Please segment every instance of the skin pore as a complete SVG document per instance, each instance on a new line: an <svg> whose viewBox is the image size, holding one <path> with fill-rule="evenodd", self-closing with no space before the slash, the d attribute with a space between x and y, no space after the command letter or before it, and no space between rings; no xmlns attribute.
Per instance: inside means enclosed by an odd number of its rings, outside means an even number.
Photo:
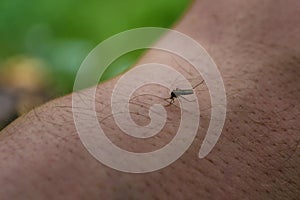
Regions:
<svg viewBox="0 0 300 200"><path fill-rule="evenodd" d="M194 2L186 14L174 28L188 35L204 46L218 66L223 78L227 94L227 117L221 137L211 153L203 159L197 157L209 121L210 101L205 84L197 89L201 114L201 123L196 138L190 148L176 161L167 167L154 172L143 174L132 174L119 172L100 163L89 154L80 141L74 125L71 104L71 95L54 100L32 111L14 122L1 132L0 139L0 199L7 199L297 199L300 194L300 175L299 126L300 72L300 2L296 0L255 0L249 1L231 0L227 1L217 0L200 0ZM109 138L121 148L137 152L146 152L161 148L171 140L178 127L180 112L177 99L174 105L166 107L169 120L163 131L153 138L141 141L130 137L122 133L109 115L111 93L117 78L97 86L96 103L98 117ZM193 77L193 68L184 61L160 51L150 50L137 64L153 62L163 63L173 67L197 83L197 77ZM145 95L134 98L131 105L132 118L140 125L145 125L150 122L147 113L150 105L158 102L168 104L160 98ZM148 91L161 97L169 98L170 91L157 86L148 85L136 92Z"/></svg>

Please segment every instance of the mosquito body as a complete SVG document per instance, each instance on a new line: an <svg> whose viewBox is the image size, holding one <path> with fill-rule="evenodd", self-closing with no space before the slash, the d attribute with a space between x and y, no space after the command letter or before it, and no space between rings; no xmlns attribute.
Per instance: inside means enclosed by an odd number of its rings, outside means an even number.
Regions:
<svg viewBox="0 0 300 200"><path fill-rule="evenodd" d="M169 98L166 99L170 99L169 105L173 104L175 100L175 98L177 98L181 96L181 97L185 95L189 95L194 94L194 90L197 86L201 85L204 81L203 79L201 82L196 85L191 89L181 89L177 88L171 92L171 94Z"/></svg>
<svg viewBox="0 0 300 200"><path fill-rule="evenodd" d="M177 88L171 92L171 95L169 99L171 99L170 104L174 103L176 97L177 99L179 96L188 95L194 94L194 91L191 89L181 89Z"/></svg>

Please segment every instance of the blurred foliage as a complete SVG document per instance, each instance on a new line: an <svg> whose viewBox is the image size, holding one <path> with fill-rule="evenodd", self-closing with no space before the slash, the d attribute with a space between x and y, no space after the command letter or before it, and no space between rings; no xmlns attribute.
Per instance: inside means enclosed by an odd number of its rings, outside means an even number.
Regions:
<svg viewBox="0 0 300 200"><path fill-rule="evenodd" d="M30 58L36 58L43 61L52 75L57 95L62 95L72 91L73 83L76 73L81 63L88 53L91 50L100 42L115 34L132 28L149 26L162 27L170 27L180 16L190 2L190 0L168 0L152 1L132 0L122 1L88 0L84 1L76 0L65 0L61 1L55 0L0 0L0 64L12 57L20 55L24 55ZM125 70L134 63L142 51L136 51L125 55L119 60L114 62L114 66L107 71L104 78L108 79Z"/></svg>

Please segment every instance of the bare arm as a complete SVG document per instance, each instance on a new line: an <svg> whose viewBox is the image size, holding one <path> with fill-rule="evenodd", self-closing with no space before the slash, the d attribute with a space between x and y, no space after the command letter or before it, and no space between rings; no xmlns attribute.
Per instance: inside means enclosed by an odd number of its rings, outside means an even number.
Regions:
<svg viewBox="0 0 300 200"><path fill-rule="evenodd" d="M219 141L211 153L205 159L198 159L197 154L202 142L209 113L204 110L210 105L205 87L199 98L202 99L203 121L196 138L189 150L178 160L171 165L161 170L145 174L131 174L119 172L105 166L93 158L82 145L75 129L71 106L71 95L50 102L15 121L1 133L0 142L0 193L1 199L168 199L297 199L300 193L299 178L299 113L300 86L299 82L300 70L300 17L298 1L234 1L195 1L189 11L175 28L189 35L205 46L218 65L223 77L228 97L228 112L224 129ZM145 141L133 141L121 132L110 117L101 122L109 134L110 139L123 148L144 152L158 148L170 141L175 125L169 127L156 138ZM111 110L102 108L110 103L110 95L116 79L100 85L96 96L100 119L104 118ZM191 70L187 64L179 65L161 52L151 51L142 58L141 63L152 61L170 64L176 69L185 72ZM172 119L176 120L180 112L175 105L166 108ZM137 118L142 125L149 119ZM150 91L160 93L161 89L154 87ZM149 104L154 99L150 98L145 100ZM148 104L144 103L145 110Z"/></svg>

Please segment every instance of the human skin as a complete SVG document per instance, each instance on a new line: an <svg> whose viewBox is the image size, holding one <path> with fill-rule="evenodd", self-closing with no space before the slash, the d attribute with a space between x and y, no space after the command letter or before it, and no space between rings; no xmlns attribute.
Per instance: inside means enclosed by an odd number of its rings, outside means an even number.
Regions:
<svg viewBox="0 0 300 200"><path fill-rule="evenodd" d="M209 155L202 159L197 156L202 143L209 116L209 99L204 87L197 92L201 100L200 107L203 112L203 122L191 147L176 161L163 169L149 173L135 174L120 172L103 165L89 154L80 141L74 125L71 104L72 96L70 95L57 99L35 109L26 115L18 119L2 131L0 139L0 199L7 199L297 199L300 194L299 124L300 74L300 0L254 0L250 1L232 0L223 1L219 0L201 1L194 2L186 14L177 24L175 29L187 34L204 46L216 63L223 78L227 94L227 117L221 137ZM176 124L167 127L159 136L146 142L138 141L133 142L118 129L111 118L100 121L110 139L123 148L143 152L159 148L170 141L170 136ZM144 56L139 63L155 62L169 64L183 73L190 70L190 66L159 51L151 51ZM99 120L103 119L110 111L103 108L110 103L111 92L117 79L98 85L96 106L99 110ZM151 96L143 98L141 111L132 105L133 112L146 113L145 108L155 100ZM181 111L174 105L166 107L170 117L176 121ZM149 85L149 90L164 95L164 89ZM133 116L137 123L146 124L150 120Z"/></svg>

